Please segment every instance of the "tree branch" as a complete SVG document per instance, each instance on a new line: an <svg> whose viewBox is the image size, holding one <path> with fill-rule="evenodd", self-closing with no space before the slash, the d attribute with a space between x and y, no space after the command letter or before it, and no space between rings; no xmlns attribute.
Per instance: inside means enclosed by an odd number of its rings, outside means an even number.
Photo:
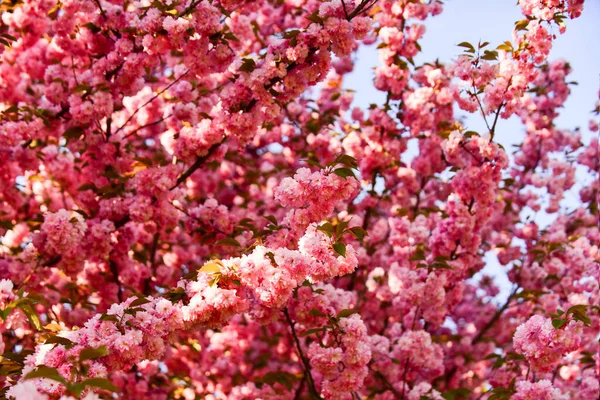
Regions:
<svg viewBox="0 0 600 400"><path fill-rule="evenodd" d="M163 89L157 93L150 99L143 104L135 110L123 124L119 127L115 133L115 134L122 130L140 110L152 102L176 83L189 73L189 70L186 70L181 76L177 78Z"/></svg>
<svg viewBox="0 0 600 400"><path fill-rule="evenodd" d="M487 331L492 328L495 323L500 317L507 308L514 297L518 289L518 285L511 293L507 299L504 305L499 309L496 312L492 318L479 332L472 342L474 344L482 340Z"/></svg>
<svg viewBox="0 0 600 400"><path fill-rule="evenodd" d="M396 398L400 399L403 398L402 394L396 389L393 386L385 376L379 371L375 371L375 375L384 382L390 391L392 391Z"/></svg>
<svg viewBox="0 0 600 400"><path fill-rule="evenodd" d="M319 395L312 377L310 364L308 360L305 356L302 350L301 345L296 333L295 328L295 323L291 319L288 311L286 307L282 311L286 318L287 322L290 327L298 352L304 366L308 384L309 390L315 398L321 398Z"/></svg>
<svg viewBox="0 0 600 400"><path fill-rule="evenodd" d="M183 182L190 176L206 162L212 155L216 150L226 139L225 136L221 141L212 145L209 149L206 155L198 158L186 171L179 176L174 186L169 189L172 190L179 186Z"/></svg>

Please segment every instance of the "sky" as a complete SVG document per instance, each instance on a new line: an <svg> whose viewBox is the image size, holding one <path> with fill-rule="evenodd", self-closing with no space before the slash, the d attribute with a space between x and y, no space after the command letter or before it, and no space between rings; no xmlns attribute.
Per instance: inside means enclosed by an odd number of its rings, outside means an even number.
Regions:
<svg viewBox="0 0 600 400"><path fill-rule="evenodd" d="M417 64L438 59L442 62L447 62L456 58L463 50L456 45L463 41L476 43L480 40L490 42L488 48L492 48L511 38L514 22L523 19L520 8L514 0L446 0L444 6L444 10L440 15L429 18L424 22L427 28L424 38L419 42L423 50L414 60ZM587 0L581 17L574 20L567 20L567 32L556 39L548 60L565 59L571 64L573 71L569 76L571 80L578 82L578 86L572 87L572 92L557 122L563 128L586 127L591 116L590 112L597 100L600 86L600 0ZM355 70L345 78L345 87L357 90L358 94L355 98L355 105L367 108L370 103L385 101L385 94L375 89L372 84L374 66L379 65L376 46L363 46L356 56ZM525 135L518 119L513 120L500 120L498 128L498 139L503 145L515 143ZM471 128L479 128L482 132L485 127L480 116L468 119Z"/></svg>
<svg viewBox="0 0 600 400"><path fill-rule="evenodd" d="M456 58L463 50L456 44L465 41L475 44L486 41L491 43L487 48L492 49L506 40L511 40L514 22L523 19L520 8L515 0L446 0L444 4L444 10L440 15L428 18L424 23L427 29L424 37L419 42L423 50L415 59L416 65L437 60L448 62ZM566 20L567 30L555 40L548 60L566 59L570 64L573 70L568 79L579 83L575 86L571 86L571 94L560 114L556 122L559 128L572 130L578 127L582 128L583 142L588 144L592 134L587 129L589 120L593 117L591 113L598 98L600 87L600 0L586 0L582 16L574 20ZM375 89L372 84L374 73L372 68L380 64L375 45L362 47L355 57L355 70L345 78L344 87L356 90L354 105L366 109L372 103L382 104L385 100L385 94ZM507 120L499 120L496 130L496 139L510 152L511 144L519 144L525 135L523 124L515 117ZM487 264L483 272L494 277L501 289L501 294L496 301L501 302L509 295L511 285L507 278L505 269L499 265L495 257L486 256ZM467 115L466 122L467 129L485 133L486 129L480 114ZM541 212L535 219L540 225L546 225L552 220ZM409 147L408 153L416 151L413 143Z"/></svg>

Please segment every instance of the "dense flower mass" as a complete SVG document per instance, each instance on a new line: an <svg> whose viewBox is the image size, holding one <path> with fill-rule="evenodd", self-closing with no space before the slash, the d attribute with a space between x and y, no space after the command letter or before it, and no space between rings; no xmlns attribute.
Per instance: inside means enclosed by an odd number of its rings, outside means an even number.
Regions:
<svg viewBox="0 0 600 400"><path fill-rule="evenodd" d="M0 3L0 398L19 399L215 399L538 400L599 398L600 264L600 149L597 136L600 101L585 129L562 129L555 122L571 91L571 67L566 61L549 59L554 39L584 12L584 0L518 0L523 17L505 43L460 43L461 54L449 62L416 63L426 25L447 6L439 0L211 0L11 0ZM344 83L362 46L378 47L379 60L372 83L387 99L366 109L353 106L355 95ZM525 136L512 155L498 142L504 118L520 119ZM513 286L508 293L481 270L496 259ZM465 125L465 113L484 119L485 131L475 132Z"/></svg>

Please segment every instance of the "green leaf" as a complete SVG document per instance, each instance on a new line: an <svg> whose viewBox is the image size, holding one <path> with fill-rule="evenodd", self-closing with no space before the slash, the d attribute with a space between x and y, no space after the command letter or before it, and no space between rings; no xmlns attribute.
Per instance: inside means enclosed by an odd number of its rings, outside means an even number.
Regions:
<svg viewBox="0 0 600 400"><path fill-rule="evenodd" d="M518 21L515 24L515 28L517 31L521 30L525 30L529 23L530 22L526 19Z"/></svg>
<svg viewBox="0 0 600 400"><path fill-rule="evenodd" d="M460 387L462 388L450 389L448 390L442 394L442 397L447 400L459 400L468 399L468 398L471 393L469 389Z"/></svg>
<svg viewBox="0 0 600 400"><path fill-rule="evenodd" d="M333 244L333 248L335 251L335 252L344 257L346 256L346 246L345 244L341 242L336 242L338 243Z"/></svg>
<svg viewBox="0 0 600 400"><path fill-rule="evenodd" d="M91 190L96 193L98 192L98 189L94 183L86 183L82 185L76 190L80 191Z"/></svg>
<svg viewBox="0 0 600 400"><path fill-rule="evenodd" d="M566 312L567 315L575 313L585 313L587 310L587 306L585 305L576 305L571 307L570 307Z"/></svg>
<svg viewBox="0 0 600 400"><path fill-rule="evenodd" d="M0 220L0 227L4 228L5 229L9 230L13 228L15 224L12 221L8 220Z"/></svg>
<svg viewBox="0 0 600 400"><path fill-rule="evenodd" d="M63 345L63 346L68 349L70 348L75 344L71 341L63 337L55 335L56 336L52 336L45 341L45 344L58 344Z"/></svg>
<svg viewBox="0 0 600 400"><path fill-rule="evenodd" d="M552 322L553 327L557 329L559 329L564 326L567 322L567 320L565 319L553 319Z"/></svg>
<svg viewBox="0 0 600 400"><path fill-rule="evenodd" d="M12 361L16 363L23 364L25 357L33 353L34 352L30 351L23 350L22 352L16 353L13 352L3 353L0 356L5 359Z"/></svg>
<svg viewBox="0 0 600 400"><path fill-rule="evenodd" d="M315 333L326 331L327 329L326 327L323 327L319 328L313 328L308 330L301 334L302 337L308 336Z"/></svg>
<svg viewBox="0 0 600 400"><path fill-rule="evenodd" d="M316 10L310 15L306 17L309 21L319 24L321 24L325 21L318 15L318 10Z"/></svg>
<svg viewBox="0 0 600 400"><path fill-rule="evenodd" d="M90 22L83 25L83 26L89 29L92 33L96 34L100 32L101 30L99 27L94 24Z"/></svg>
<svg viewBox="0 0 600 400"><path fill-rule="evenodd" d="M263 216L263 218L267 219L270 222L274 225L278 225L278 223L275 217L271 215Z"/></svg>
<svg viewBox="0 0 600 400"><path fill-rule="evenodd" d="M297 30L292 30L284 32L283 34L283 38L286 39L290 39L294 38L299 34L301 33L300 30L299 30L295 29Z"/></svg>
<svg viewBox="0 0 600 400"><path fill-rule="evenodd" d="M54 380L66 384L66 380L59 374L57 369L45 366L39 366L34 370L25 375L24 380L39 378L44 378Z"/></svg>
<svg viewBox="0 0 600 400"><path fill-rule="evenodd" d="M150 302L151 301L143 297L140 297L132 302L129 306L131 308L139 306L146 304Z"/></svg>
<svg viewBox="0 0 600 400"><path fill-rule="evenodd" d="M368 234L362 227L358 226L357 226L349 229L349 232L353 235L362 243L364 239L365 236L368 236Z"/></svg>
<svg viewBox="0 0 600 400"><path fill-rule="evenodd" d="M2 362L1 364L0 362L0 376L4 376L21 375L23 367L23 365L15 363L6 362ZM2 399L1 392L0 393L0 399Z"/></svg>
<svg viewBox="0 0 600 400"><path fill-rule="evenodd" d="M326 222L316 228L326 233L328 233L328 236L331 237L331 232L332 234L335 230L334 226L329 222Z"/></svg>
<svg viewBox="0 0 600 400"><path fill-rule="evenodd" d="M81 127L77 126L73 127L71 127L66 130L62 135L67 141L68 142L72 140L78 139L83 135L85 134L85 130Z"/></svg>
<svg viewBox="0 0 600 400"><path fill-rule="evenodd" d="M453 268L445 262L435 262L429 265L429 267L433 269L447 269L452 270Z"/></svg>
<svg viewBox="0 0 600 400"><path fill-rule="evenodd" d="M1 33L0 36L2 36L12 41L16 41L17 39L17 38L7 33Z"/></svg>
<svg viewBox="0 0 600 400"><path fill-rule="evenodd" d="M475 131L465 131L463 134L464 137L470 138L474 136L481 136Z"/></svg>
<svg viewBox="0 0 600 400"><path fill-rule="evenodd" d="M498 58L498 52L494 50L491 51L487 50L486 50L481 58L485 60L490 60L490 61L499 59Z"/></svg>
<svg viewBox="0 0 600 400"><path fill-rule="evenodd" d="M288 391L292 389L294 384L299 378L295 375L285 371L273 371L267 373L262 377L258 379L258 383L265 383L272 386L276 383L278 383L286 387Z"/></svg>
<svg viewBox="0 0 600 400"><path fill-rule="evenodd" d="M249 58L244 58L242 64L239 69L241 71L249 73L253 72L256 68L256 63L253 59Z"/></svg>
<svg viewBox="0 0 600 400"><path fill-rule="evenodd" d="M592 320L588 317L586 313L587 309L587 305L576 305L569 308L566 313L568 315L572 315L572 319L583 322L585 326L590 326Z"/></svg>
<svg viewBox="0 0 600 400"><path fill-rule="evenodd" d="M590 364L595 365L594 354L590 352L585 351L581 353L583 355L582 356L579 360L580 363L583 364Z"/></svg>
<svg viewBox="0 0 600 400"><path fill-rule="evenodd" d="M501 358L502 356L498 354L494 353L492 353L488 355L484 358L484 360L488 360L496 358Z"/></svg>
<svg viewBox="0 0 600 400"><path fill-rule="evenodd" d="M18 306L26 315L30 323L35 329L39 331L42 330L42 325L40 321L39 317L37 313L33 308L30 302L23 302L18 305Z"/></svg>
<svg viewBox="0 0 600 400"><path fill-rule="evenodd" d="M220 264L214 261L210 261L206 263L198 270L198 272L213 273L221 273Z"/></svg>
<svg viewBox="0 0 600 400"><path fill-rule="evenodd" d="M475 53L475 49L473 45L468 42L462 42L457 45L457 46L462 47L464 47L468 50L465 50L466 52Z"/></svg>
<svg viewBox="0 0 600 400"><path fill-rule="evenodd" d="M333 173L343 178L347 178L349 176L355 177L355 175L353 171L351 169L347 168L338 168L334 170L333 169Z"/></svg>
<svg viewBox="0 0 600 400"><path fill-rule="evenodd" d="M79 355L79 361L82 362L88 360L92 360L100 358L109 354L108 350L105 346L101 346L97 348L86 348L81 351Z"/></svg>
<svg viewBox="0 0 600 400"><path fill-rule="evenodd" d="M526 357L520 354L513 352L507 352L506 357L507 359L512 360L526 361Z"/></svg>
<svg viewBox="0 0 600 400"><path fill-rule="evenodd" d="M164 294L163 296L172 302L175 303L183 299L187 298L187 294L183 288L179 287L175 289L173 289Z"/></svg>
<svg viewBox="0 0 600 400"><path fill-rule="evenodd" d="M487 399L490 400L508 400L515 392L512 390L506 388L500 387L499 388L495 388L491 391L492 395Z"/></svg>
<svg viewBox="0 0 600 400"><path fill-rule="evenodd" d="M337 314L337 318L346 318L353 314L355 314L359 312L358 310L352 309L343 309Z"/></svg>
<svg viewBox="0 0 600 400"><path fill-rule="evenodd" d="M416 252L409 258L409 261L421 261L426 259L424 250L422 248L418 248L414 251Z"/></svg>
<svg viewBox="0 0 600 400"><path fill-rule="evenodd" d="M328 316L321 311L315 308L313 308L309 311L309 315L314 316L323 317L325 317Z"/></svg>
<svg viewBox="0 0 600 400"><path fill-rule="evenodd" d="M317 161L317 160L312 159L308 158L310 159L304 159L303 162L304 160L307 164L312 165L321 169L322 169L326 168Z"/></svg>
<svg viewBox="0 0 600 400"><path fill-rule="evenodd" d="M512 52L513 50L513 48L512 43L507 41L500 45L495 49L499 50L503 50L507 52Z"/></svg>
<svg viewBox="0 0 600 400"><path fill-rule="evenodd" d="M492 364L492 368L493 370L501 368L504 364L505 360L501 357L499 357L499 358L495 360L496 361Z"/></svg>
<svg viewBox="0 0 600 400"><path fill-rule="evenodd" d="M349 221L339 221L337 225L336 226L336 236L337 238L341 237L343 233L348 225Z"/></svg>
<svg viewBox="0 0 600 400"><path fill-rule="evenodd" d="M331 164L334 165L341 164L354 169L358 168L358 165L356 159L346 154L342 154L338 156L337 156L335 160Z"/></svg>
<svg viewBox="0 0 600 400"><path fill-rule="evenodd" d="M85 386L89 386L110 391L114 392L118 392L118 388L109 380L105 378L90 378L85 380L81 383Z"/></svg>
<svg viewBox="0 0 600 400"><path fill-rule="evenodd" d="M232 246L237 247L241 247L241 244L236 240L232 238L225 238L216 242L215 245Z"/></svg>
<svg viewBox="0 0 600 400"><path fill-rule="evenodd" d="M100 321L111 321L115 322L119 320L118 319L116 315L112 314L104 314L100 317Z"/></svg>

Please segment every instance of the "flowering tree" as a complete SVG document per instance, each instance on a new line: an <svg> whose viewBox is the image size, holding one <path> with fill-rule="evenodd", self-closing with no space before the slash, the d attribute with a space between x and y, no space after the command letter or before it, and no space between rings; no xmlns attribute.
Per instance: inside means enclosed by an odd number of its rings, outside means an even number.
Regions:
<svg viewBox="0 0 600 400"><path fill-rule="evenodd" d="M455 62L414 65L426 18L443 12L440 0L282 0L278 1L198 0L4 0L0 30L0 318L0 377L5 397L19 399L125 398L142 399L598 399L600 307L599 157L596 121L585 131L560 129L554 122L570 91L568 62L547 60L552 41L583 10L583 0L519 0L524 20L516 22L512 38L501 44L461 42L462 53ZM343 89L343 77L354 68L352 56L361 45L378 46L381 63L375 70L374 86L388 97L367 110L352 108L353 92ZM496 140L503 134L501 120L515 115L522 121L527 135L511 156ZM478 273L494 253L514 286L499 304L497 283ZM485 120L485 132L473 132L459 120L466 111ZM542 210L551 216L543 227L526 216ZM408 143L418 143L418 153L406 160ZM578 199L565 204L566 194Z"/></svg>

